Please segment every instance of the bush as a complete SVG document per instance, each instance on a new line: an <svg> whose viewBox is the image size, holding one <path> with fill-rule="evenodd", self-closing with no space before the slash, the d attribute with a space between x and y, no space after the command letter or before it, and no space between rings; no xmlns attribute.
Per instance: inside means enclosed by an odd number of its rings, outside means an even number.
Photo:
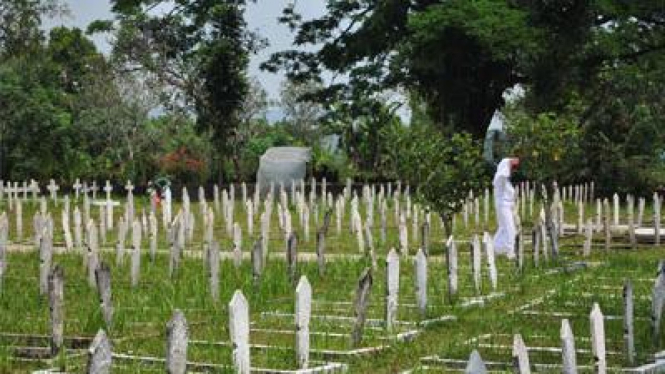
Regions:
<svg viewBox="0 0 665 374"><path fill-rule="evenodd" d="M482 146L473 140L469 133L457 133L450 135L446 135L427 126L420 126L403 130L394 140L393 145L392 161L395 168L395 173L403 180L415 187L417 198L423 202L442 217L449 233L453 215L461 210L464 201L470 190L480 191L488 179L485 173L485 169L481 154Z"/></svg>
<svg viewBox="0 0 665 374"><path fill-rule="evenodd" d="M521 162L519 173L527 179L550 185L552 181L556 181L560 184L572 183L580 179L580 160L582 156L581 139L581 133L578 125L573 118L561 115L558 116L552 113L542 113L535 116L531 116L522 111L509 111L507 116L508 120L508 133L511 145L511 154L520 158Z"/></svg>

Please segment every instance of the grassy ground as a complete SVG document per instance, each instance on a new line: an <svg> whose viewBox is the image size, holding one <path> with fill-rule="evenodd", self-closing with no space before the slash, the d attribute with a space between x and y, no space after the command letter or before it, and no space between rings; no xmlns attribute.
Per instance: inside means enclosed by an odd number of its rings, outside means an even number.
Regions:
<svg viewBox="0 0 665 374"><path fill-rule="evenodd" d="M478 348L485 359L509 362L513 333L521 333L528 347L559 347L560 318L570 318L579 350L590 350L588 314L594 302L598 302L606 315L622 316L621 287L625 278L632 278L635 290L636 340L639 362L645 362L654 350L649 333L650 290L662 249L640 248L639 252L616 250L608 254L597 251L589 261L597 266L574 272L550 272L578 259L580 237L565 239L561 259L534 269L528 257L525 272L520 275L511 263L499 258L499 292L506 295L487 302L484 306L464 307L476 294L472 284L468 244L460 244L460 295L453 303L447 297L446 273L443 258L443 234L437 222L432 229L432 251L429 267L429 307L425 318L415 309L413 263L411 257L401 259L400 306L398 317L403 323L390 335L381 327L368 326L362 347L371 347L390 344L389 348L368 357L334 359L348 361L351 372L396 372L419 367L421 357L436 355L447 358L466 359L472 349ZM294 286L289 280L284 260L272 258L260 282L254 284L248 261L237 270L229 260L221 265L220 302L214 302L209 294L207 274L201 259L186 257L177 276L172 281L168 276L168 256L162 252L152 264L146 254L142 259L141 283L133 290L129 281L129 257L122 266L115 266L115 254L104 253L104 260L112 266L115 313L113 327L104 326L96 291L88 286L81 253L76 252L55 255L54 261L65 268L66 335L91 338L100 327L108 328L116 353L163 358L165 346L165 326L175 308L183 310L190 327L189 361L231 365L231 350L228 344L227 304L236 289L241 289L249 300L252 324L251 343L276 347L252 352L252 367L294 368L293 316ZM28 372L33 369L52 367L54 363L17 361L11 354L16 346L48 346L48 341L30 341L25 338L10 337L6 334L49 334L48 301L38 294L38 255L34 249L23 253L10 253L0 301L0 372ZM325 276L320 277L315 263L299 263L299 273L308 277L314 291L313 319L311 324L313 359L323 359L322 351L343 351L351 349L349 338L351 323L321 319L316 315L353 317L353 300L358 276L369 263L366 259L339 259L329 263ZM606 325L609 366L624 366L621 319L608 319ZM355 236L348 234L348 210L341 235L336 235L333 217L328 242L328 253L358 253ZM383 319L385 287L385 265L382 259L375 273L369 319ZM420 319L452 315L457 319L428 327L411 343L394 342L394 334L411 330ZM117 361L116 372L161 372L162 366ZM86 364L83 358L62 355L55 363L70 372L81 372ZM389 210L388 242L377 246L378 255L383 259L388 248L397 241L393 210ZM197 229L188 249L200 252L202 235L198 204L191 204L197 215ZM275 252L283 252L283 240L275 217L272 223L271 246ZM560 362L559 354L533 351L531 355L532 362L549 363ZM24 204L24 238L31 230L31 218L37 204ZM224 224L218 217L215 235L226 249L232 241L225 235ZM463 227L461 217L457 222L456 238L468 238L474 230ZM314 252L314 222L310 242L301 243L299 250ZM484 264L482 295L492 294ZM517 313L511 312L547 294L543 302ZM592 365L592 357L587 353L579 353L579 365ZM242 208L236 204L237 221L247 224ZM577 209L568 205L568 222L573 221ZM59 208L53 207L56 228L60 227ZM61 230L56 230L56 243L62 240ZM113 243L115 233L110 233L106 243ZM167 249L163 234L159 248ZM300 227L294 213L294 228ZM587 208L587 216L592 217L592 210ZM286 316L274 316L275 311ZM378 229L374 239L378 243Z"/></svg>

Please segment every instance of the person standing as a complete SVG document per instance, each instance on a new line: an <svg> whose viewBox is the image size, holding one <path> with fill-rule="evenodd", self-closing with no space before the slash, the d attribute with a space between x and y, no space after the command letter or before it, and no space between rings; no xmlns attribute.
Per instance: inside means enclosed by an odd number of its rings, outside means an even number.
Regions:
<svg viewBox="0 0 665 374"><path fill-rule="evenodd" d="M163 204L162 206L164 218L165 224L171 225L172 215L172 197L171 190L169 185L165 185L162 190L163 198L162 196Z"/></svg>
<svg viewBox="0 0 665 374"><path fill-rule="evenodd" d="M514 258L515 254L514 250L516 234L516 228L513 213L516 197L515 190L510 180L513 171L518 167L520 162L518 158L505 158L499 163L493 182L497 226L497 230L494 236L494 249L497 254L503 254L510 258Z"/></svg>

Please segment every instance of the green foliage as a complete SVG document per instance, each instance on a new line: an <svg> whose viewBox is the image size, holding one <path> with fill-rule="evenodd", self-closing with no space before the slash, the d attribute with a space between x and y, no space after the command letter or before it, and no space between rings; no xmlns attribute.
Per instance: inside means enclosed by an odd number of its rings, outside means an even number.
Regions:
<svg viewBox="0 0 665 374"><path fill-rule="evenodd" d="M417 194L423 202L442 217L449 231L453 215L461 210L465 199L471 190L478 191L483 187L483 180L485 176L480 145L474 142L469 134L457 133L446 137L434 129L423 126L406 130L394 139L392 158L398 177L416 187Z"/></svg>
<svg viewBox="0 0 665 374"><path fill-rule="evenodd" d="M42 18L45 16L53 16L66 14L68 10L66 6L59 0L5 0L0 3L0 61L7 58L13 58L29 56L39 52L44 38L42 28Z"/></svg>
<svg viewBox="0 0 665 374"><path fill-rule="evenodd" d="M289 50L274 54L264 67L272 71L283 69L291 79L302 81L320 78L324 72L346 76L348 80L327 87L319 92L318 99L328 105L341 101L362 109L362 98L372 97L374 93L399 87L418 92L427 104L429 114L440 128L469 131L476 139L481 139L495 109L503 105L502 92L518 83L530 87L529 108L533 113L561 110L566 107L576 90L585 90L602 75L604 70L616 66L632 66L646 59L663 57L665 25L662 21L662 0L627 2L618 0L598 1L557 1L453 0L449 1L407 0L350 2L337 0L327 0L327 13L316 19L303 21L293 4L286 9L281 20L295 30L294 45L316 47L309 50Z"/></svg>
<svg viewBox="0 0 665 374"><path fill-rule="evenodd" d="M294 144L295 140L280 124L270 125L265 122L261 122L254 125L253 133L242 149L240 157L241 162L240 175L234 176L238 179L249 181L255 180L259 164L260 156L264 154L267 149L278 146L289 146Z"/></svg>
<svg viewBox="0 0 665 374"><path fill-rule="evenodd" d="M150 132L154 133L157 140L153 149L145 154L152 158L148 164L150 168L145 174L147 179L153 179L155 175L167 176L172 180L176 180L185 184L204 184L210 176L210 165L213 149L208 138L201 136L196 130L194 121L181 115L166 115L149 121L147 125Z"/></svg>
<svg viewBox="0 0 665 374"><path fill-rule="evenodd" d="M9 176L8 170L14 178L42 178L49 175L55 175L64 160L65 151L70 143L66 139L71 134L70 121L70 114L61 104L62 95L53 81L54 77L44 74L50 70L49 60L29 61L20 59L6 62L0 66L0 118L0 140L2 144L2 160L1 173Z"/></svg>
<svg viewBox="0 0 665 374"><path fill-rule="evenodd" d="M313 147L320 138L322 131L320 124L321 119L324 115L324 111L320 104L312 101L307 96L321 89L322 85L312 81L308 82L299 83L287 81L283 84L280 94L280 105L284 112L285 117L283 122L288 132L295 138L300 140L305 144Z"/></svg>
<svg viewBox="0 0 665 374"><path fill-rule="evenodd" d="M554 113L531 115L521 103L511 107L507 114L511 132L517 136L517 152L527 159L527 163L535 161L535 166L524 165L529 178L540 177L565 183L587 180L595 181L598 194L629 193L647 196L665 184L664 170L665 134L662 130L664 124L665 102L660 89L665 81L665 70L661 59L654 55L632 65L618 65L607 68L593 85L576 91L567 106ZM541 160L531 160L533 151L537 151ZM552 158L555 154L561 155L557 161ZM527 97L526 106L531 105Z"/></svg>
<svg viewBox="0 0 665 374"><path fill-rule="evenodd" d="M197 116L197 127L201 133L209 137L219 152L214 155L220 179L227 159L232 158L236 174L239 174L240 162L238 158L242 141L238 136L238 129L242 121L240 113L249 89L246 73L250 54L257 49L260 43L254 34L248 31L244 17L245 1L178 1L176 5L166 1L132 0L117 0L112 2L118 23L117 41L114 47L114 56L119 63L128 68L139 67L156 84L165 87L163 101L167 106L179 106L187 110L195 109ZM159 5L172 6L172 10L165 13L157 13L150 11Z"/></svg>
<svg viewBox="0 0 665 374"><path fill-rule="evenodd" d="M401 108L399 103L388 103L389 99L382 97L358 99L354 105L339 103L328 113L323 122L327 133L340 135L340 148L347 155L348 161L352 163L350 170L354 170L358 179L367 181L378 180L383 180L394 177L389 166L390 161L387 156L392 148L392 134L403 125L396 111Z"/></svg>
<svg viewBox="0 0 665 374"><path fill-rule="evenodd" d="M495 109L502 105L502 91L518 82L518 69L525 70L527 57L538 53L539 31L528 23L528 12L503 1L471 1L457 0L429 6L409 17L408 22L409 35L399 50L408 73L407 78L427 102L430 114L439 124L449 128L459 128L471 132L476 139L481 139Z"/></svg>
<svg viewBox="0 0 665 374"><path fill-rule="evenodd" d="M104 63L103 57L97 50L94 44L91 40L84 36L82 31L77 28L69 29L65 27L56 27L49 32L49 42L46 50L52 61L60 71L60 75L61 83L67 92L72 93L78 90L86 77L98 67Z"/></svg>
<svg viewBox="0 0 665 374"><path fill-rule="evenodd" d="M582 115L584 134L583 138L585 175L596 181L600 192L607 193L617 191L647 196L665 184L665 168L663 156L665 152L665 98L662 94L662 88L665 83L665 66L662 59L653 56L640 66L617 67L604 73L600 84L594 91L594 96L584 97L585 109Z"/></svg>
<svg viewBox="0 0 665 374"><path fill-rule="evenodd" d="M312 174L318 179L325 178L329 182L336 182L341 183L347 179L345 178L358 178L358 171L355 169L353 164L349 162L348 158L344 152L336 152L319 145L313 148L312 167Z"/></svg>
<svg viewBox="0 0 665 374"><path fill-rule="evenodd" d="M531 116L522 111L509 111L508 116L508 134L513 146L510 154L520 158L520 172L528 179L549 185L554 181L562 184L575 183L581 167L579 161L582 156L581 135L577 122L572 118L556 115L552 113L543 113L536 116Z"/></svg>

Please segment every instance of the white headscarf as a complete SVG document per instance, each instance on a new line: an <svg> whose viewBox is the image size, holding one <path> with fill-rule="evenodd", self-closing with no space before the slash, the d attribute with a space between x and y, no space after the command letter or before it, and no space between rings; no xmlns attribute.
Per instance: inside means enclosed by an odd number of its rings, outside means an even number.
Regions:
<svg viewBox="0 0 665 374"><path fill-rule="evenodd" d="M494 177L493 182L493 186L496 187L500 183L501 178L509 178L511 174L511 164L512 158L503 158L497 167L497 171Z"/></svg>

